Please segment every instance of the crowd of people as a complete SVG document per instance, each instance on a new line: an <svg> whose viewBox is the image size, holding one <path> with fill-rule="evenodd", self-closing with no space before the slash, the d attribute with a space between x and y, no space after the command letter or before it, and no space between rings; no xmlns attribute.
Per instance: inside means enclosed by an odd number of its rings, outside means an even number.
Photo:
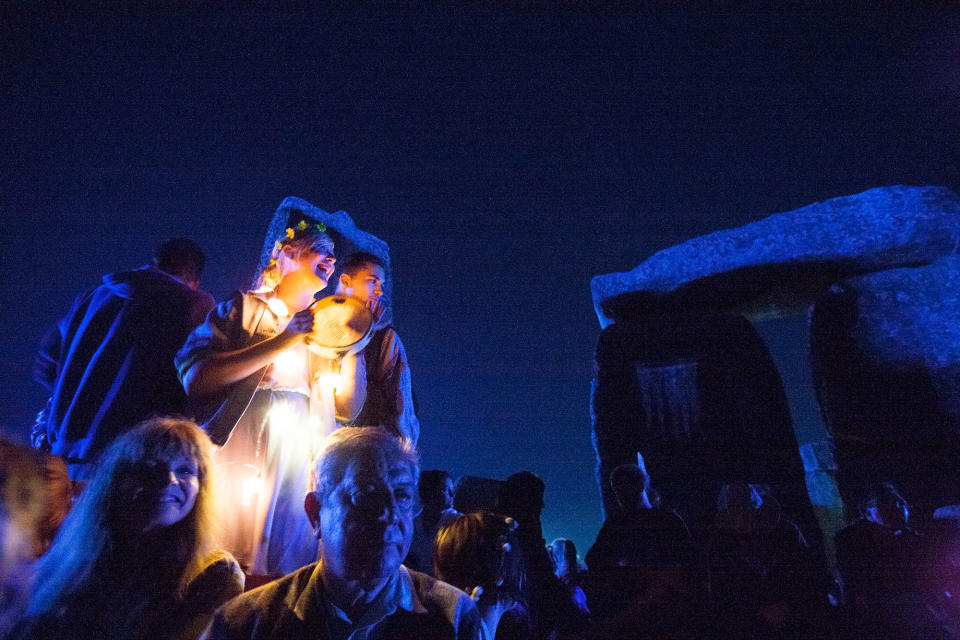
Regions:
<svg viewBox="0 0 960 640"><path fill-rule="evenodd" d="M560 537L547 545L541 526L545 483L527 470L513 474L479 507L457 511L459 487L445 470L420 470L417 420L406 353L395 330L379 322L386 263L374 254L357 252L338 261L324 225L304 219L288 227L250 289L216 305L199 288L205 256L194 242L180 238L162 244L150 266L112 274L77 300L67 315L43 339L34 374L51 392L33 430L33 449L0 440L0 638L34 640L99 639L436 638L545 640L623 638L960 638L960 532L950 511L916 517L894 484L881 482L864 495L856 518L836 536L836 563L814 550L793 520L763 486L731 481L719 490L713 526L705 539L693 539L681 515L662 502L643 464L617 466L608 479L619 509L611 510L582 563L572 541ZM329 356L311 349L315 299L326 288L359 301L377 324L363 350Z"/></svg>

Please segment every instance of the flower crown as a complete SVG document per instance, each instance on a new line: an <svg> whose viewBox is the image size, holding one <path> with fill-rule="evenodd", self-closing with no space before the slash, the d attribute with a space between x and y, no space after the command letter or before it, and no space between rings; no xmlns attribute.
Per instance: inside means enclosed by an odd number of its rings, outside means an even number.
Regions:
<svg viewBox="0 0 960 640"><path fill-rule="evenodd" d="M276 249L281 249L284 243L294 239L298 233L307 231L323 233L327 231L327 227L323 222L312 225L308 225L307 220L302 220L294 227L287 228L283 237L275 243Z"/></svg>

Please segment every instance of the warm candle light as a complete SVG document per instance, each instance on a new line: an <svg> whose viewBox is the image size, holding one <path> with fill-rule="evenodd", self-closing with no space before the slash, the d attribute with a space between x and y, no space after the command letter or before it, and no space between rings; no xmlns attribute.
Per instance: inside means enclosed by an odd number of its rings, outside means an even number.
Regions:
<svg viewBox="0 0 960 640"><path fill-rule="evenodd" d="M323 387L329 389L336 390L341 380L340 374L335 372L318 373L315 381Z"/></svg>
<svg viewBox="0 0 960 640"><path fill-rule="evenodd" d="M259 474L258 475L252 476L243 481L241 489L241 502L244 506L248 506L252 505L255 497L261 492L262 484Z"/></svg>
<svg viewBox="0 0 960 640"><path fill-rule="evenodd" d="M292 349L283 352L275 358L273 364L275 376L285 379L302 380L304 376L306 364L305 359L302 354Z"/></svg>

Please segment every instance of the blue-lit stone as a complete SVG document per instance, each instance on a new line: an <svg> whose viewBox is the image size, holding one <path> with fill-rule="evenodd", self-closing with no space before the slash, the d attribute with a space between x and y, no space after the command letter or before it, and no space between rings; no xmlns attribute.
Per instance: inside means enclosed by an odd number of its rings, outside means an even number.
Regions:
<svg viewBox="0 0 960 640"><path fill-rule="evenodd" d="M654 254L630 272L598 275L591 282L592 298L602 327L620 319L680 311L739 311L751 316L773 316L802 309L833 282L857 274L928 263L955 251L960 241L960 197L944 187L890 186L816 203L793 211L776 214L754 223L698 237Z"/></svg>
<svg viewBox="0 0 960 640"><path fill-rule="evenodd" d="M597 456L597 479L605 512L609 514L619 509L609 484L609 473L618 465L636 462L638 451L643 457L654 488L663 496L664 503L684 516L696 540L705 542L712 522L717 495L722 485L739 480L768 487L792 519L796 520L812 541L819 542L820 532L804 482L804 472L781 379L766 345L749 321L740 315L715 313L639 318L616 323L603 331L597 344L591 408L594 444Z"/></svg>
<svg viewBox="0 0 960 640"><path fill-rule="evenodd" d="M923 267L895 269L842 280L821 296L811 310L811 356L818 399L836 446L839 486L849 506L872 480L892 481L901 485L907 498L913 500L922 510L960 501L960 299L960 256L950 256Z"/></svg>

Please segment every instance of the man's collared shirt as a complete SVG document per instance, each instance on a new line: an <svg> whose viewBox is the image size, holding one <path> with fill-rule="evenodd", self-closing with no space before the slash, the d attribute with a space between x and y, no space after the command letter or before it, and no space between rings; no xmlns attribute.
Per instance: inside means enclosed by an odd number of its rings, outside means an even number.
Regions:
<svg viewBox="0 0 960 640"><path fill-rule="evenodd" d="M346 613L334 604L325 593L320 594L327 613L327 621L330 640L366 640L376 637L377 626L399 608L413 614L427 614L427 610L422 604L416 594L412 579L406 567L401 566L397 574L392 577L369 605L356 623L350 620Z"/></svg>
<svg viewBox="0 0 960 640"><path fill-rule="evenodd" d="M480 617L472 600L466 594L452 586L401 566L355 624L329 600L324 592L319 563L315 563L234 599L219 610L204 636L205 640L344 640L480 640Z"/></svg>

